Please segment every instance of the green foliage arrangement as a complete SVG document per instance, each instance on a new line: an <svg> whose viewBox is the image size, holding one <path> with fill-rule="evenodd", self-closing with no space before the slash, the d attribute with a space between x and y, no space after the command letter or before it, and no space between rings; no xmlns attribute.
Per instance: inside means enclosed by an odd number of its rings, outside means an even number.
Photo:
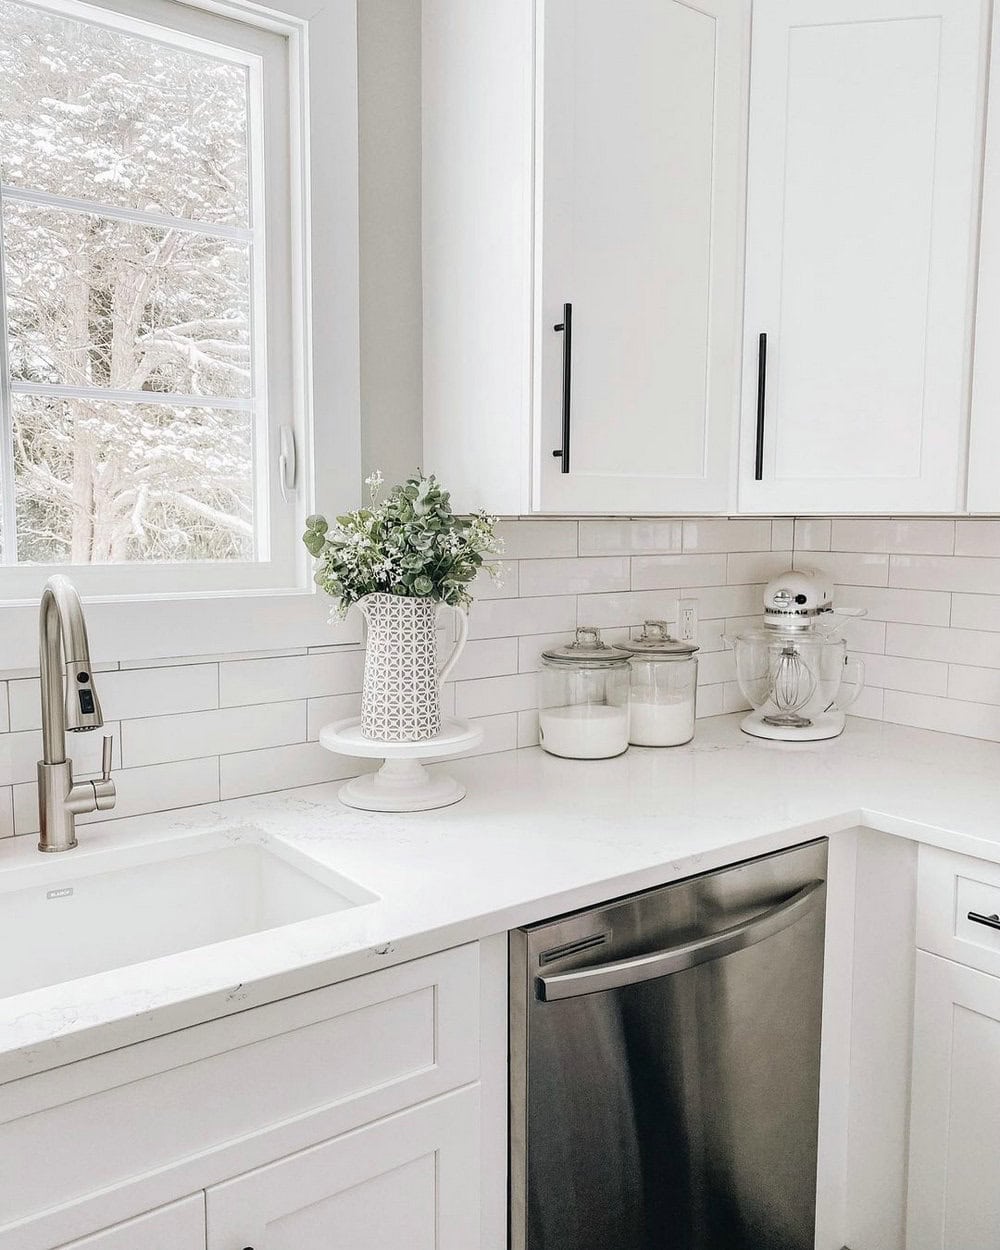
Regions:
<svg viewBox="0 0 1000 1250"><path fill-rule="evenodd" d="M334 529L322 515L309 516L303 542L319 563L314 580L329 595L339 599L339 615L344 616L351 604L368 594L378 592L408 597L427 598L460 608L472 603L468 585L484 567L496 581L499 569L489 558L501 555L502 542L495 536L496 517L480 511L466 518L452 513L449 493L431 476L416 472L378 503L384 479L379 471L367 478L371 506L337 517Z"/></svg>

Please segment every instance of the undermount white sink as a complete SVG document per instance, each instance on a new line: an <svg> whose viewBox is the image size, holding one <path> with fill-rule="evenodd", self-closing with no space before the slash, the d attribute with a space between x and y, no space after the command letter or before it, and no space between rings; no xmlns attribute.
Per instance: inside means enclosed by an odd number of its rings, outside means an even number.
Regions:
<svg viewBox="0 0 1000 1250"><path fill-rule="evenodd" d="M230 840L218 834L199 834L91 854L68 852L55 863L49 857L0 873L0 998L202 947L359 906L378 897L278 841Z"/></svg>

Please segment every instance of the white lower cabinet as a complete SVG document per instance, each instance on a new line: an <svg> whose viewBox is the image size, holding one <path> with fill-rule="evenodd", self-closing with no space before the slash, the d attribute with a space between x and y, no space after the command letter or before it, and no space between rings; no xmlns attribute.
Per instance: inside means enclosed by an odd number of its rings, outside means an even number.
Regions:
<svg viewBox="0 0 1000 1250"><path fill-rule="evenodd" d="M63 1245L59 1250L157 1250L205 1250L205 1212L204 1195L200 1193Z"/></svg>
<svg viewBox="0 0 1000 1250"><path fill-rule="evenodd" d="M332 1245L342 1250L475 1250L480 1245L479 1162L479 1101L477 1088L468 1088L263 1167L207 1191L208 1250L328 1250Z"/></svg>
<svg viewBox="0 0 1000 1250"><path fill-rule="evenodd" d="M997 1109L1000 1105L1000 978L919 950L916 973L906 1250L995 1250L1000 1243L1000 1152L997 1148Z"/></svg>
<svg viewBox="0 0 1000 1250"><path fill-rule="evenodd" d="M0 1107L0 1250L343 1250L497 1250L505 1244L506 1022L506 937L500 935L249 1010L7 1084Z"/></svg>

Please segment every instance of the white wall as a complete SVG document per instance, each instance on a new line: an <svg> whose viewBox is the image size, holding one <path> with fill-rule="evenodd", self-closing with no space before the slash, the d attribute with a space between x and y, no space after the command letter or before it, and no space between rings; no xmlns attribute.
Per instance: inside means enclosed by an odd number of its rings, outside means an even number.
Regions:
<svg viewBox="0 0 1000 1250"><path fill-rule="evenodd" d="M421 462L421 404L422 382L420 226L421 143L420 136L420 0L358 0L359 82L362 465L365 475L380 467L390 482L401 480Z"/></svg>

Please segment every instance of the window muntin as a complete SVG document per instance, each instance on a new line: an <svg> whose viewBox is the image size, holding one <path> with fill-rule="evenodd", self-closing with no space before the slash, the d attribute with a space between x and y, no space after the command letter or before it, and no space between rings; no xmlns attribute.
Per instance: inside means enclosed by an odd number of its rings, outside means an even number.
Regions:
<svg viewBox="0 0 1000 1250"><path fill-rule="evenodd" d="M0 89L4 266L8 333L3 422L4 473L0 482L4 564L56 561L99 593L163 593L300 585L301 561L294 552L295 498L286 504L268 467L278 433L267 421L269 407L297 428L303 416L293 397L290 348L297 338L291 301L290 177L286 40L281 36L177 6L149 3L157 17L173 8L193 24L194 35L69 2L56 8L0 0L5 86ZM92 145L94 117L115 117L124 95L123 70L146 76L135 96L156 109L159 129L151 129L133 108L129 142L122 122L102 146ZM28 128L25 83L11 85L10 64L31 81L46 128ZM92 76L60 97L55 92L69 65L67 43ZM205 23L221 22L223 36L238 30L237 46L202 38ZM34 159L32 144L57 146L70 155L54 163ZM25 568L0 573L10 594L30 584ZM276 239L263 235L264 174ZM265 323L265 287L277 329L270 340ZM156 160L135 157L158 134ZM198 119L219 108L211 126L198 131ZM42 69L26 66L32 41ZM85 574L78 564L106 565ZM267 356L279 366L266 377Z"/></svg>

